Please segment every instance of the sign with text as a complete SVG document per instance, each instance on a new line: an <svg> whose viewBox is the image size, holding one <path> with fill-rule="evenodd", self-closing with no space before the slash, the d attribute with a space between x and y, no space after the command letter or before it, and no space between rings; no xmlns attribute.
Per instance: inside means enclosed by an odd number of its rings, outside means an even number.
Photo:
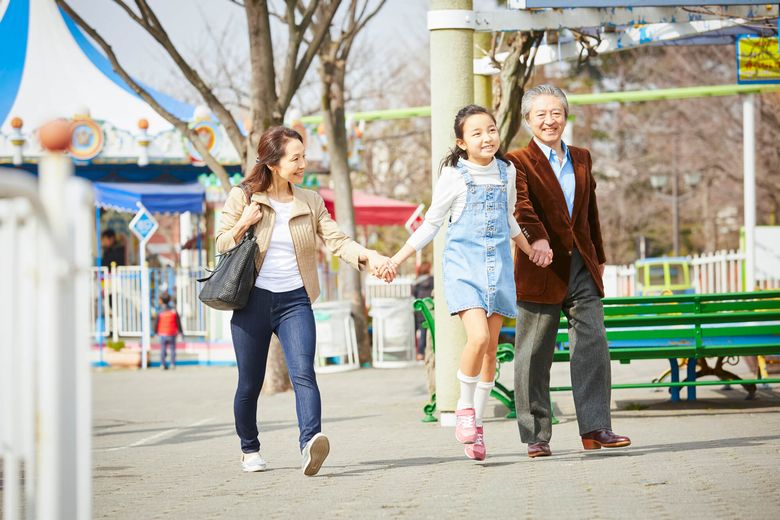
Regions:
<svg viewBox="0 0 780 520"><path fill-rule="evenodd" d="M742 36L737 41L737 78L739 84L753 84L780 83L780 48L778 44L778 37L762 37Z"/></svg>

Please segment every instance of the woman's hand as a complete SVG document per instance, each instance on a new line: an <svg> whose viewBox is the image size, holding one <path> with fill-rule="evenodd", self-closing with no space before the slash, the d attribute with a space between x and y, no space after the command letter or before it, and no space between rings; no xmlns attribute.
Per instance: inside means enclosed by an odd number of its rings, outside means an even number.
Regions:
<svg viewBox="0 0 780 520"><path fill-rule="evenodd" d="M397 265L393 263L391 259L381 254L374 250L368 250L367 257L371 271L374 276L383 280L388 283L392 282L397 273Z"/></svg>
<svg viewBox="0 0 780 520"><path fill-rule="evenodd" d="M239 243L244 235L250 227L259 222L262 216L262 211L259 203L250 203L244 207L241 215L236 223L231 230L235 243Z"/></svg>
<svg viewBox="0 0 780 520"><path fill-rule="evenodd" d="M239 225L248 227L253 225L260 221L262 215L262 211L259 203L253 202L244 207L242 214L238 222Z"/></svg>

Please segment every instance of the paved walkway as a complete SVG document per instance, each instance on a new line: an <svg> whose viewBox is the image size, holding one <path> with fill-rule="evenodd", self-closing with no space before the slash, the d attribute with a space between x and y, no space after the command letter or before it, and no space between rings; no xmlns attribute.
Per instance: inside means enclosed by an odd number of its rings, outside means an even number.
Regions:
<svg viewBox="0 0 780 520"><path fill-rule="evenodd" d="M232 399L236 377L235 368L184 368L173 371L97 371L94 376L94 517L115 519L178 518L479 518L487 516L510 518L780 518L780 391L760 390L756 401L745 401L742 389L700 388L697 403L669 403L664 391L630 390L613 392L614 428L632 438L635 445L625 450L582 452L569 392L554 395L561 424L554 427L551 458L528 460L514 422L495 417L485 424L489 459L480 463L466 460L450 429L420 422L425 395L423 367L391 370L371 369L319 376L324 405L324 430L331 439L332 452L318 478L301 476L293 395L260 396L261 451L269 463L269 471L247 475L240 471L238 442L233 428ZM665 367L662 361L613 366L615 382L646 380ZM552 384L566 384L568 365L555 364ZM511 376L511 366L506 366L503 376Z"/></svg>

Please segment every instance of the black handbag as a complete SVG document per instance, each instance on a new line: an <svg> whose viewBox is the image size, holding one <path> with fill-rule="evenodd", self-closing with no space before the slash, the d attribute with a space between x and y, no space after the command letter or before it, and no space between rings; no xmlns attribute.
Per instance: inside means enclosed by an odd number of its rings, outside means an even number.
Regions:
<svg viewBox="0 0 780 520"><path fill-rule="evenodd" d="M238 245L218 255L219 260L214 270L210 271L208 276L197 280L200 282L205 282L198 296L201 302L208 306L218 310L239 310L246 306L252 288L256 279L255 258L258 247L254 238L253 225L246 232ZM251 202L250 195L242 184L247 198L247 205Z"/></svg>

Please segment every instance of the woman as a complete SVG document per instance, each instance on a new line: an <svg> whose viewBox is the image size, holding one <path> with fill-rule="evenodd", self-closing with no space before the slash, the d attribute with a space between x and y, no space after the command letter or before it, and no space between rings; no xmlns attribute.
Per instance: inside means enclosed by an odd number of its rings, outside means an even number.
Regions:
<svg viewBox="0 0 780 520"><path fill-rule="evenodd" d="M321 238L331 252L354 267L361 268L368 262L374 271L387 258L361 246L340 231L336 222L331 219L319 193L294 186L302 181L306 162L302 136L295 131L284 127L272 127L263 133L258 143L256 164L241 186L232 189L224 206L216 239L217 251L222 252L235 246L251 227L259 249L255 261L258 274L246 308L233 312L231 330L239 374L239 380L234 402L236 429L241 442L243 471L264 471L266 463L260 455L256 418L257 402L263 383L271 336L274 332L281 342L295 394L303 472L307 476L316 475L329 452L329 440L321 432L321 403L313 366L316 340L314 319L311 304L320 294L316 265L317 237ZM247 205L245 189L252 197Z"/></svg>

